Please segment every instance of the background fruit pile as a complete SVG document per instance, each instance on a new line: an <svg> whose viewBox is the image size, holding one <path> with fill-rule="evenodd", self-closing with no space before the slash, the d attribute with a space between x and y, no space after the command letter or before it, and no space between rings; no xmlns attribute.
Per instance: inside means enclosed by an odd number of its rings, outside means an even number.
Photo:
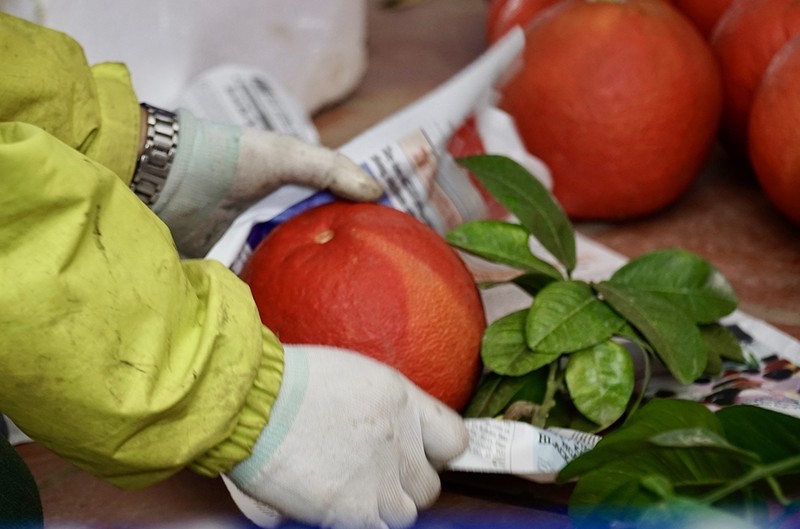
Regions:
<svg viewBox="0 0 800 529"><path fill-rule="evenodd" d="M769 200L790 220L800 222L800 0L488 0L486 35L491 44L517 24L526 31L526 46L522 66L503 87L500 103L515 119L528 149L551 167L554 183L553 193L572 219L619 220L656 213L679 200L702 170L716 141L733 157L750 167Z"/></svg>

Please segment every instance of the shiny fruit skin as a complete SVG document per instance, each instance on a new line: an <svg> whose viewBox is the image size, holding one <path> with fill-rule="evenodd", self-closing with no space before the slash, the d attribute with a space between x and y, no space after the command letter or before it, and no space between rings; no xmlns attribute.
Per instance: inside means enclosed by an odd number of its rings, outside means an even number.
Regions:
<svg viewBox="0 0 800 529"><path fill-rule="evenodd" d="M546 8L558 2L560 0L490 0L486 20L486 34L488 43L493 44L515 26L519 26L524 29L538 14Z"/></svg>
<svg viewBox="0 0 800 529"><path fill-rule="evenodd" d="M654 213L674 202L684 193L703 167L716 136L721 109L721 89L718 69L710 48L687 19L662 0L597 1L563 0L527 26L523 68L502 88L501 106L513 116L529 151L543 160L553 172L554 194L572 219L619 220Z"/></svg>
<svg viewBox="0 0 800 529"><path fill-rule="evenodd" d="M676 8L687 16L695 25L704 37L709 38L720 18L731 4L733 0L669 0Z"/></svg>
<svg viewBox="0 0 800 529"><path fill-rule="evenodd" d="M746 157L748 123L753 97L763 75L774 55L794 36L800 33L800 0L734 0L733 4L720 19L710 41L719 63L723 83L724 99L721 137L732 154Z"/></svg>
<svg viewBox="0 0 800 529"><path fill-rule="evenodd" d="M754 97L749 124L749 154L754 171L765 193L778 210L795 223L800 224L800 75L800 35L788 43L776 54L765 73Z"/></svg>
<svg viewBox="0 0 800 529"><path fill-rule="evenodd" d="M334 202L305 211L280 225L259 244L242 271L242 277L250 286L263 323L274 332L283 343L312 343L352 349L395 367L424 390L456 410L465 407L474 390L481 369L480 344L486 323L481 298L473 278L461 259L442 237L410 215L386 206L370 203Z"/></svg>

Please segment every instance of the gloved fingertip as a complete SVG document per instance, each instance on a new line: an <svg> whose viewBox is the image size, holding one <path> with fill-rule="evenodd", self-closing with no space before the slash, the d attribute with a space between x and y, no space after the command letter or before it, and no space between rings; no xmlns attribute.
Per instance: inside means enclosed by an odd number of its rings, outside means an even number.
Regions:
<svg viewBox="0 0 800 529"><path fill-rule="evenodd" d="M329 190L343 199L364 202L378 200L384 193L382 186L365 170L348 158L340 153L336 153L332 172L329 181Z"/></svg>
<svg viewBox="0 0 800 529"><path fill-rule="evenodd" d="M265 529L278 527L284 520L280 513L270 506L254 498L240 489L232 480L225 475L222 476L223 481L232 499L242 514L257 526Z"/></svg>
<svg viewBox="0 0 800 529"><path fill-rule="evenodd" d="M401 485L418 509L425 509L431 506L441 494L441 481L438 473L427 460L421 461L414 458L406 461L401 474Z"/></svg>
<svg viewBox="0 0 800 529"><path fill-rule="evenodd" d="M412 526L416 520L418 514L417 507L412 498L405 494L401 488L390 490L383 490L379 498L379 507L380 517L383 523L390 529L403 529Z"/></svg>
<svg viewBox="0 0 800 529"><path fill-rule="evenodd" d="M469 434L462 417L441 403L436 403L424 410L422 417L422 428L423 444L426 455L435 466L440 467L466 450L469 442Z"/></svg>
<svg viewBox="0 0 800 529"><path fill-rule="evenodd" d="M370 176L364 181L364 188L361 194L364 201L377 201L384 194L384 190L380 184Z"/></svg>
<svg viewBox="0 0 800 529"><path fill-rule="evenodd" d="M372 177L367 174L357 174L349 173L343 178L335 178L330 187L331 192L342 198L358 202L368 202L377 201L384 193L383 188Z"/></svg>

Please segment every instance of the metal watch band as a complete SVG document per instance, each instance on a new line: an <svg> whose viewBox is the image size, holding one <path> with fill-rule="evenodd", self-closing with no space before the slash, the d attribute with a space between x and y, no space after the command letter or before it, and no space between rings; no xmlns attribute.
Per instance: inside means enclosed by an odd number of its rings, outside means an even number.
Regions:
<svg viewBox="0 0 800 529"><path fill-rule="evenodd" d="M144 103L140 104L147 112L147 125L144 149L138 161L135 173L131 182L130 187L139 198L149 206L155 203L163 187L172 164L178 141L179 131L178 117L174 113Z"/></svg>

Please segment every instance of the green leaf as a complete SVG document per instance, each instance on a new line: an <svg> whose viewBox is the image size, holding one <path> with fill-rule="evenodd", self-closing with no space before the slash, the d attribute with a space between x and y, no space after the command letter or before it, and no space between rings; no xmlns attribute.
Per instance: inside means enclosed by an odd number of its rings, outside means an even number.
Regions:
<svg viewBox="0 0 800 529"><path fill-rule="evenodd" d="M638 516L635 523L636 529L697 528L705 527L712 528L739 529L761 529L761 527L750 522L737 513L729 513L721 509L710 507L692 499L677 497L673 497L645 508Z"/></svg>
<svg viewBox="0 0 800 529"><path fill-rule="evenodd" d="M715 377L721 374L723 369L723 362L717 350L709 348L701 329L701 335L706 343L707 359L706 365L703 371L704 374L713 377Z"/></svg>
<svg viewBox="0 0 800 529"><path fill-rule="evenodd" d="M533 273L526 274L523 274L515 277L510 281L532 296L536 296L544 287L555 281L552 277L541 274Z"/></svg>
<svg viewBox="0 0 800 529"><path fill-rule="evenodd" d="M557 280L550 276L538 273L524 273L509 279L503 280L479 281L477 284L480 289L488 289L512 283L533 297L543 288L547 285Z"/></svg>
<svg viewBox="0 0 800 529"><path fill-rule="evenodd" d="M581 415L575 408L568 394L562 391L557 391L554 396L554 405L548 413L545 425L547 427L556 427L569 428L582 431L597 432L597 426ZM590 425L586 428L574 427L573 422L576 419L581 420L583 424Z"/></svg>
<svg viewBox="0 0 800 529"><path fill-rule="evenodd" d="M652 504L658 500L657 496L635 480L629 479L619 479L604 481L602 474L599 478L594 474L590 474L580 480L569 497L568 512L570 520L575 529L612 529L616 527L627 529L636 527L634 522L643 510L642 506Z"/></svg>
<svg viewBox="0 0 800 529"><path fill-rule="evenodd" d="M560 206L545 187L523 167L508 157L497 155L478 155L457 159L458 163L469 170L498 201L519 220L522 225L570 272L575 268L576 260L575 238L572 226L568 218Z"/></svg>
<svg viewBox="0 0 800 529"><path fill-rule="evenodd" d="M693 253L678 249L665 249L651 252L630 261L613 274L608 282L618 285L625 285L656 294L668 300L679 307L689 318L698 323L711 323L732 312L738 304L738 299L727 279L707 261Z"/></svg>
<svg viewBox="0 0 800 529"><path fill-rule="evenodd" d="M512 397L510 403L518 401L526 401L540 404L543 402L547 387L548 369L540 368L525 375L519 378L524 382L517 392Z"/></svg>
<svg viewBox="0 0 800 529"><path fill-rule="evenodd" d="M609 340L570 355L565 375L568 390L575 406L582 414L598 425L601 429L609 426L622 416L633 393L634 385L634 367L629 353L624 347Z"/></svg>
<svg viewBox="0 0 800 529"><path fill-rule="evenodd" d="M649 475L646 475L639 479L642 487L651 492L652 492L661 499L664 500L675 497L675 492L671 482L664 476L659 474L658 474L653 474Z"/></svg>
<svg viewBox="0 0 800 529"><path fill-rule="evenodd" d="M529 310L525 309L511 313L497 320L487 327L482 338L481 355L485 367L499 374L514 376L524 375L557 359L560 353L550 354L532 351L528 346L525 339L525 322Z"/></svg>
<svg viewBox="0 0 800 529"><path fill-rule="evenodd" d="M701 333L709 353L713 352L719 357L743 364L746 363L740 342L728 328L718 324L699 325Z"/></svg>
<svg viewBox="0 0 800 529"><path fill-rule="evenodd" d="M606 340L624 325L624 320L606 304L600 301L587 283L580 281L556 281L543 288L536 297L528 314L525 329L528 347L538 352L557 353L571 352L586 348Z"/></svg>
<svg viewBox="0 0 800 529"><path fill-rule="evenodd" d="M555 267L532 254L529 247L530 233L520 225L492 220L480 220L466 223L459 226L450 231L446 236L447 241L452 245L462 250L490 261L505 264L524 271L535 272L557 279L561 279L562 275Z"/></svg>
<svg viewBox="0 0 800 529"><path fill-rule="evenodd" d="M492 373L488 373L481 382L464 413L464 417L495 417L500 413L511 403L518 400L528 400L534 402L541 402L545 389L547 377L546 370L539 370L522 377L511 377Z"/></svg>
<svg viewBox="0 0 800 529"><path fill-rule="evenodd" d="M751 405L736 405L721 409L716 414L724 429L727 439L735 445L741 448L758 454L764 463L771 463L800 454L800 419L786 414Z"/></svg>
<svg viewBox="0 0 800 529"><path fill-rule="evenodd" d="M700 376L706 366L708 356L699 330L694 322L685 316L681 310L657 295L627 285L605 281L594 286L611 306L624 317L645 337L659 357L674 377L679 381L687 384L692 382Z"/></svg>
<svg viewBox="0 0 800 529"><path fill-rule="evenodd" d="M464 413L464 417L493 417L500 413L511 400L514 394L518 392L523 382L521 378L517 377L510 377L489 373L485 377L480 383L473 396Z"/></svg>
<svg viewBox="0 0 800 529"><path fill-rule="evenodd" d="M673 448L685 448L702 447L715 448L719 450L731 452L732 456L740 458L754 464L758 462L758 457L751 452L742 449L730 443L721 435L713 431L703 427L693 427L689 428L682 428L670 430L657 434L649 438L649 442L657 446Z"/></svg>
<svg viewBox="0 0 800 529"><path fill-rule="evenodd" d="M667 431L701 427L718 435L724 435L725 431L719 420L708 408L698 402L676 399L654 399L635 412L622 427L604 436L594 449L576 458L563 468L558 477L559 481L569 480L599 467L607 462L622 458L635 452L648 449L652 437Z"/></svg>
<svg viewBox="0 0 800 529"><path fill-rule="evenodd" d="M633 415L624 426L603 438L593 450L580 456L567 465L558 476L559 482L581 476L570 500L570 513L574 504L582 517L588 514L602 518L606 507L617 517L631 517L631 509L649 508L672 489L678 494L706 498L708 493L724 489L747 473L748 468L758 469L756 457L725 440L721 421L703 405L695 402L676 400L654 400ZM654 477L658 479L657 487L653 487Z"/></svg>
<svg viewBox="0 0 800 529"><path fill-rule="evenodd" d="M737 478L742 471L742 465L710 448L675 449L663 448L653 448L646 451L623 455L583 475L578 481L569 499L569 514L576 527L585 527L591 522L590 527L643 527L636 522L646 511L664 502L659 495L667 488L667 482L679 494L686 494L692 491L705 491ZM653 491L654 476L659 476L662 485L657 491Z"/></svg>

